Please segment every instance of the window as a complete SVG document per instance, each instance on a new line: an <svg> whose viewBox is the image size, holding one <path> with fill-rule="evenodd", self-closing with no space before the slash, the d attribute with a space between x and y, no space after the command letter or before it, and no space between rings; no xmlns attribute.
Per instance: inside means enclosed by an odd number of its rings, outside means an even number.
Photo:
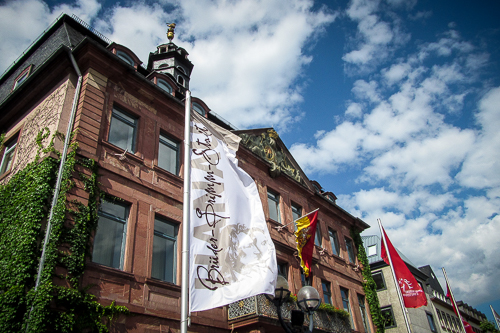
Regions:
<svg viewBox="0 0 500 333"><path fill-rule="evenodd" d="M382 272L380 271L376 272L375 271L372 275L373 279L376 284L377 291L383 290L386 289L385 283Z"/></svg>
<svg viewBox="0 0 500 333"><path fill-rule="evenodd" d="M177 81L180 85L184 86L184 79L183 77L179 75L177 79Z"/></svg>
<svg viewBox="0 0 500 333"><path fill-rule="evenodd" d="M318 220L317 223L315 237L315 245L321 247L322 245L322 237L321 232L320 223Z"/></svg>
<svg viewBox="0 0 500 333"><path fill-rule="evenodd" d="M351 263L355 263L355 261L354 248L352 240L346 237L345 239L348 256L349 260Z"/></svg>
<svg viewBox="0 0 500 333"><path fill-rule="evenodd" d="M366 333L370 333L371 332L369 322L367 315L365 303L365 297L362 295L358 294L358 301L360 309L361 317L365 331Z"/></svg>
<svg viewBox="0 0 500 333"><path fill-rule="evenodd" d="M432 314L428 313L426 313L430 328L432 332L437 332L436 328Z"/></svg>
<svg viewBox="0 0 500 333"><path fill-rule="evenodd" d="M109 133L108 141L113 144L123 149L133 153L135 152L135 143L137 124L137 119L114 107L113 109Z"/></svg>
<svg viewBox="0 0 500 333"><path fill-rule="evenodd" d="M277 266L278 271L278 275L280 275L284 277L288 280L288 265L285 263L278 263Z"/></svg>
<svg viewBox="0 0 500 333"><path fill-rule="evenodd" d="M117 56L132 66L134 66L135 63L133 59L126 53L120 50L117 50Z"/></svg>
<svg viewBox="0 0 500 333"><path fill-rule="evenodd" d="M15 80L14 85L12 89L13 90L17 88L20 84L26 80L29 76L31 68L31 66L30 66L24 70L23 71Z"/></svg>
<svg viewBox="0 0 500 333"><path fill-rule="evenodd" d="M301 270L301 279L302 287L305 286L311 286L312 284L312 274L310 273L308 277L305 277L304 273Z"/></svg>
<svg viewBox="0 0 500 333"><path fill-rule="evenodd" d="M173 140L163 134L160 134L159 141L158 162L158 166L168 171L173 174L177 175L179 168L179 142Z"/></svg>
<svg viewBox="0 0 500 333"><path fill-rule="evenodd" d="M167 92L171 94L172 92L172 88L171 86L166 80L162 79L157 79L157 85L161 88Z"/></svg>
<svg viewBox="0 0 500 333"><path fill-rule="evenodd" d="M177 68L181 73L186 74L186 71L184 70L185 69L180 66L177 66Z"/></svg>
<svg viewBox="0 0 500 333"><path fill-rule="evenodd" d="M454 323L451 316L448 314L446 314L447 321L448 323L448 327L453 330L454 328Z"/></svg>
<svg viewBox="0 0 500 333"><path fill-rule="evenodd" d="M333 254L338 256L339 254L339 245L337 236L337 232L333 230L329 229L329 237Z"/></svg>
<svg viewBox="0 0 500 333"><path fill-rule="evenodd" d="M103 201L102 200L98 214L99 214L98 227L95 235L92 260L97 263L107 266L115 268L123 269L123 257L125 245L126 226L129 213L128 207L120 204Z"/></svg>
<svg viewBox="0 0 500 333"><path fill-rule="evenodd" d="M445 327L445 323L443 319L443 316L440 310L438 309L436 309L436 310L438 317L439 320L442 327Z"/></svg>
<svg viewBox="0 0 500 333"><path fill-rule="evenodd" d="M377 245L375 244L376 245L371 245L367 247L367 256L373 256L377 254Z"/></svg>
<svg viewBox="0 0 500 333"><path fill-rule="evenodd" d="M295 221L301 217L302 217L302 207L293 203L291 205L292 213L292 217L294 222ZM297 231L297 225L295 222L294 225L295 231Z"/></svg>
<svg viewBox="0 0 500 333"><path fill-rule="evenodd" d="M152 259L152 268L151 277L175 284L176 270L177 238L178 226L175 224L166 220L156 217L154 224L153 254Z"/></svg>
<svg viewBox="0 0 500 333"><path fill-rule="evenodd" d="M350 314L351 329L352 327L353 329L353 324L351 312L350 308L349 297L349 292L347 289L340 287L342 301L343 305L343 309Z"/></svg>
<svg viewBox="0 0 500 333"><path fill-rule="evenodd" d="M329 282L322 280L323 299L324 303L332 305L331 294L331 286Z"/></svg>
<svg viewBox="0 0 500 333"><path fill-rule="evenodd" d="M273 192L268 190L268 196L269 216L270 218L279 223L281 223L279 206L280 196L277 194Z"/></svg>
<svg viewBox="0 0 500 333"><path fill-rule="evenodd" d="M201 105L197 103L193 103L193 109L199 114L203 116L205 116L205 111Z"/></svg>
<svg viewBox="0 0 500 333"><path fill-rule="evenodd" d="M11 139L5 144L5 148L3 154L0 164L0 175L4 174L5 173L10 170L13 160L16 144L17 146L18 135L17 135Z"/></svg>
<svg viewBox="0 0 500 333"><path fill-rule="evenodd" d="M381 308L382 317L384 318L384 327L387 328L397 327L391 305L390 307L387 307Z"/></svg>

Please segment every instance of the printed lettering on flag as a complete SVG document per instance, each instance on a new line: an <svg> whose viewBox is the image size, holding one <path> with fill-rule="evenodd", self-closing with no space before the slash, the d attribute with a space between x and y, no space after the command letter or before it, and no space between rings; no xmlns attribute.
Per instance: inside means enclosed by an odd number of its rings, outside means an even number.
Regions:
<svg viewBox="0 0 500 333"><path fill-rule="evenodd" d="M296 220L297 230L295 233L297 246L298 254L301 260L300 264L303 270L305 276L308 277L310 273L311 269L313 252L314 248L314 242L316 230L317 220L318 211L316 210Z"/></svg>
<svg viewBox="0 0 500 333"><path fill-rule="evenodd" d="M387 247L390 254L395 274L402 294L405 307L410 308L416 308L427 305L427 299L424 291L399 255L387 236L382 226L382 231L387 242ZM384 243L384 239L382 239L381 254L382 259L389 265L390 265L389 259L387 254L386 247Z"/></svg>
<svg viewBox="0 0 500 333"><path fill-rule="evenodd" d="M189 308L191 312L210 309L226 305L261 293L274 294L274 286L277 276L277 269L275 248L269 233L257 187L252 178L238 166L236 156L239 140L238 136L212 123L193 112L191 126L191 172L190 253L189 275L190 279Z"/></svg>

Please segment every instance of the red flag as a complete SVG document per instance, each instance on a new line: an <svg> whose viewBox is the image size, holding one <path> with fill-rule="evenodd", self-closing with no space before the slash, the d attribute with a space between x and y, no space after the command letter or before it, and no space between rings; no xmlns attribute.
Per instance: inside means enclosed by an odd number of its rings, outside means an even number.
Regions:
<svg viewBox="0 0 500 333"><path fill-rule="evenodd" d="M316 231L318 209L296 220L295 222L297 225L297 231L295 232L298 254L301 260L301 266L303 270L306 277L308 277L311 269L315 235Z"/></svg>
<svg viewBox="0 0 500 333"><path fill-rule="evenodd" d="M474 332L471 326L463 317L458 315L458 310L455 306L455 302L451 294L449 287L447 283L447 295L446 295L451 301L455 314L462 320L466 333L474 333Z"/></svg>
<svg viewBox="0 0 500 333"><path fill-rule="evenodd" d="M382 231L384 234L392 261L393 267L404 301L405 307L410 308L416 308L427 305L427 299L425 293L412 274L393 246L382 227ZM390 265L383 239L382 241L381 257L386 263Z"/></svg>

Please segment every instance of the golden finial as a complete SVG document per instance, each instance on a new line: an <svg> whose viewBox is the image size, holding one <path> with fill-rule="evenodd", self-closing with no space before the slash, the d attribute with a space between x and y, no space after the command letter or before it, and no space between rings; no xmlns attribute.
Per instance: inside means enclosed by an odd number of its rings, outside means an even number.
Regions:
<svg viewBox="0 0 500 333"><path fill-rule="evenodd" d="M174 30L176 26L176 24L175 23L171 23L167 25L169 28L167 32L167 37L171 43L172 39L173 41L174 35Z"/></svg>

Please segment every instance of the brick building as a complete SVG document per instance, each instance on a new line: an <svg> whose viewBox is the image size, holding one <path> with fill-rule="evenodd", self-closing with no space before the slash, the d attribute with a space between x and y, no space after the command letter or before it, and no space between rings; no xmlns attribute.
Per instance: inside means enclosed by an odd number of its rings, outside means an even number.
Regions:
<svg viewBox="0 0 500 333"><path fill-rule="evenodd" d="M82 284L92 286L89 290L103 304L125 305L134 315L120 318L115 326L118 331L139 332L177 332L179 328L180 308L180 273L183 185L182 172L184 108L183 100L193 68L186 50L168 41L150 54L146 67L129 48L112 42L76 18L63 15L38 38L0 78L0 133L5 133L4 147L0 154L0 183L5 184L17 172L33 160L36 147L35 137L46 126L52 134L66 132L74 104L76 112L73 129L78 146L77 155L98 161L101 189L108 196L119 198L120 202L103 201L99 213L98 227L91 244L92 258L88 258ZM238 131L210 110L202 100L193 97L193 110L241 136L242 140L238 154L240 166L254 178L259 190L269 228L277 250L278 269L288 280L292 292L296 293L306 283L318 288L323 301L351 312L351 329L360 332L374 332L362 286L362 278L356 256L357 252L350 234L351 229L361 232L370 226L336 205L334 193L322 189L320 184L307 178L273 129L255 129ZM192 314L190 332L278 332L282 330L264 298L256 297L229 306ZM311 278L307 280L301 275L296 251L293 224L285 225L298 217L319 207L319 224ZM332 331L331 323L317 315L318 331ZM71 193L71 198L86 202L85 193L77 186ZM63 142L56 138L55 149L62 150ZM340 323L336 331L349 331Z"/></svg>

